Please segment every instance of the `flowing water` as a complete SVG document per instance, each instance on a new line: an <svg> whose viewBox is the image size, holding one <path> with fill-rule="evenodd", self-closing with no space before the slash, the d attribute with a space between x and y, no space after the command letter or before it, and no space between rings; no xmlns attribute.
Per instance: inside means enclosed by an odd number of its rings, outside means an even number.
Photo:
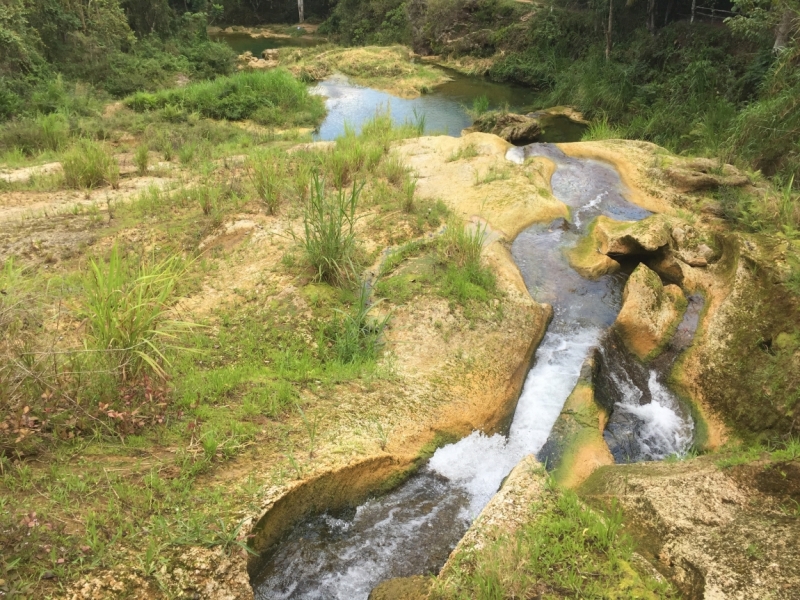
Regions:
<svg viewBox="0 0 800 600"><path fill-rule="evenodd" d="M549 225L536 225L521 233L512 245L512 253L530 291L538 301L552 304L554 315L527 376L508 435L485 436L481 431L437 450L423 470L393 492L359 506L352 514L323 515L301 524L266 560L253 582L257 599L366 599L374 585L388 578L437 572L470 523L498 489L504 477L524 456L537 453L544 445L590 351L601 345L603 335L618 313L626 275L622 272L592 281L581 278L567 263L563 250L574 244L594 217L603 214L619 220L639 220L650 213L625 201L617 173L598 161L570 159L555 147L543 143L509 150L507 159L520 163L528 156L546 155L559 166L551 180L554 195L571 207L571 223L561 219ZM639 425L628 438L630 454L644 458L684 451L691 440L691 421L657 376L647 397L634 385L629 388L614 382L615 371L605 368L605 397L635 416ZM649 398L651 409L640 403Z"/></svg>

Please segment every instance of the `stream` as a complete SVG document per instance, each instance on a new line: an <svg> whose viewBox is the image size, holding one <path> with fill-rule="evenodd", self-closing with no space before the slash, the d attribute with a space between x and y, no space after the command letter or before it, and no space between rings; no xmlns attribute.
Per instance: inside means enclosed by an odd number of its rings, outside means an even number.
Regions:
<svg viewBox="0 0 800 600"><path fill-rule="evenodd" d="M497 491L505 477L522 458L541 451L589 353L599 347L602 360L602 400L614 408L606 437L617 461L652 460L686 452L692 442L693 425L689 414L661 380L679 351L691 340L699 312L695 299L664 362L656 367L621 358L625 352L604 333L618 315L627 269L594 281L584 279L568 265L563 251L575 244L595 217L602 214L618 220L639 220L651 214L625 200L617 172L598 161L567 158L558 148L547 143L509 149L507 159L520 164L528 156L547 156L558 165L551 182L553 194L570 207L571 219L533 225L515 238L511 252L530 292L537 301L552 304L554 314L525 381L508 434L488 436L477 431L455 443L439 448L421 471L389 494L366 502L349 513L314 517L295 527L291 534L268 556L253 581L256 599L292 598L365 600L374 586L388 578L437 573L470 524Z"/></svg>

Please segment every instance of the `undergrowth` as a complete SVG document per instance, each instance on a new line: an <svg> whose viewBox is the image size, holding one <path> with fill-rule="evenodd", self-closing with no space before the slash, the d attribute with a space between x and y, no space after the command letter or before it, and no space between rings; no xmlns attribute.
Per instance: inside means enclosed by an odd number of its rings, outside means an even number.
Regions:
<svg viewBox="0 0 800 600"><path fill-rule="evenodd" d="M307 87L285 70L277 69L268 71L243 72L209 81L193 83L183 87L154 92L139 92L126 99L125 103L136 111L168 110L173 114L172 119L183 119L186 114L196 112L205 117L232 120L250 119L265 125L300 126L317 126L325 114L324 102L320 96L310 94Z"/></svg>

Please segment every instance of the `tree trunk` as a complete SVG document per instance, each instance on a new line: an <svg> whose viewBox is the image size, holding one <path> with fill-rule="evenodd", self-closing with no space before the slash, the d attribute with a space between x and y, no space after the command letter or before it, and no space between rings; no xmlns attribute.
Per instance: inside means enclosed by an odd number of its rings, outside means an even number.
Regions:
<svg viewBox="0 0 800 600"><path fill-rule="evenodd" d="M691 24L693 24L695 18L696 6L696 0L692 0L691 16L690 23Z"/></svg>
<svg viewBox="0 0 800 600"><path fill-rule="evenodd" d="M610 55L612 47L612 38L613 16L613 0L609 0L609 4L608 23L606 33L606 42L605 57L606 61L610 60Z"/></svg>
<svg viewBox="0 0 800 600"><path fill-rule="evenodd" d="M304 5L303 0L298 0L299 21L302 24L304 20Z"/></svg>
<svg viewBox="0 0 800 600"><path fill-rule="evenodd" d="M776 36L773 51L777 52L786 47L791 32L791 28L793 17L793 11L786 7L783 12L781 20L776 31Z"/></svg>
<svg viewBox="0 0 800 600"><path fill-rule="evenodd" d="M648 5L648 19L647 26L648 30L652 35L655 31L655 0L649 0Z"/></svg>

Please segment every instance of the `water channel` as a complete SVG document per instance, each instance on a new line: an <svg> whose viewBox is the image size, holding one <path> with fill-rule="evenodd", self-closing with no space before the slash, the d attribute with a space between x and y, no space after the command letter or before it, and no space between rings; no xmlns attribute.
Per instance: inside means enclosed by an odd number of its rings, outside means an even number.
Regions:
<svg viewBox="0 0 800 600"><path fill-rule="evenodd" d="M598 398L613 414L604 435L617 462L660 459L685 452L691 445L694 427L689 412L663 382L676 356L691 342L701 306L700 300L690 297L690 308L665 356L647 367L630 357L607 330L616 318L629 268L591 282L570 268L563 251L574 245L595 217L601 214L619 220L640 220L650 213L628 202L616 171L597 161L570 158L549 142L509 149L506 159L520 164L528 156L547 156L558 165L551 181L553 194L570 208L570 220L534 225L521 233L512 243L512 255L533 298L553 306L554 315L528 373L508 433L488 436L479 431L437 450L425 467L395 490L345 513L316 515L295 527L286 539L264 556L252 583L258 600L307 599L365 600L376 584L388 578L437 573L467 528L499 488L506 475L524 456L541 452L589 353L597 348L601 369L597 384ZM406 101L379 91L357 85L338 75L317 84L313 91L324 95L329 113L314 138L329 140L343 133L345 122L357 129L378 110L389 108L395 122L414 121L425 114L426 131L457 136L472 123L466 110L475 98L486 96L494 109L504 104L517 113L532 110L535 98L531 91L452 73L451 81L418 98ZM265 48L294 44L295 39L277 41L224 38L237 50L258 53ZM583 130L557 121L542 142L578 141Z"/></svg>
<svg viewBox="0 0 800 600"><path fill-rule="evenodd" d="M617 173L602 162L567 158L556 146L534 143L523 148L512 148L506 158L518 163L528 156L546 155L558 165L551 183L554 195L571 208L571 220L534 225L519 235L511 246L513 256L533 297L553 305L554 315L527 376L508 435L487 436L478 431L453 444L439 448L420 473L388 495L367 502L348 514L318 516L298 526L265 561L253 584L258 599L366 599L372 587L388 578L437 572L472 521L500 487L502 480L525 455L538 453L547 440L554 423L578 379L581 367L591 350L603 345L604 333L613 322L621 304L621 293L627 276L625 270L593 281L583 279L567 263L563 250L576 243L594 217L602 214L619 220L638 220L650 213L626 201ZM617 411L629 417L616 433L627 437L627 459L658 459L685 452L691 443L693 426L689 414L662 381L663 373L643 366L648 384L647 393L635 386L641 374L631 376L615 371L608 376L606 393L612 395Z"/></svg>

